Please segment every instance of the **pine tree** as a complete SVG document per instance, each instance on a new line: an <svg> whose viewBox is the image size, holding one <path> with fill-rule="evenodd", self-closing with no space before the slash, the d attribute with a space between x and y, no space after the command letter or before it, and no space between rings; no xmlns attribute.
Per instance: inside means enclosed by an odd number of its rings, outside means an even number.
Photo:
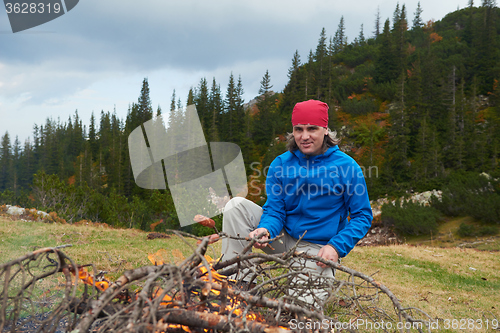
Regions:
<svg viewBox="0 0 500 333"><path fill-rule="evenodd" d="M122 171L123 151L123 147L124 143L122 135L122 124L116 113L116 108L111 116L111 148L109 164L108 165L109 171L108 171L110 186L117 190L117 193L121 194L123 181L122 176L123 175Z"/></svg>
<svg viewBox="0 0 500 333"><path fill-rule="evenodd" d="M482 170L478 170L478 166L480 159L479 153L480 137L480 127L476 123L478 111L477 95L478 81L475 77L473 80L471 97L465 102L464 119L464 132L465 154L466 157L464 161L465 169L483 172Z"/></svg>
<svg viewBox="0 0 500 333"><path fill-rule="evenodd" d="M239 116L243 116L244 112L244 106L243 108L244 102L244 97L243 99L244 92L241 75L239 75L237 84L236 89L237 100L236 98L237 103L236 106L237 106L237 110L239 114Z"/></svg>
<svg viewBox="0 0 500 333"><path fill-rule="evenodd" d="M359 43L361 44L365 43L365 38L364 33L363 24L361 24L360 31L358 38Z"/></svg>
<svg viewBox="0 0 500 333"><path fill-rule="evenodd" d="M460 83L460 87L455 110L456 116L456 132L455 149L452 148L455 154L454 158L453 163L458 169L464 169L465 147L465 135L466 137L465 128L466 112L467 108L466 104L467 104L465 93L465 83L463 77Z"/></svg>
<svg viewBox="0 0 500 333"><path fill-rule="evenodd" d="M293 56L292 61L292 66L288 69L288 73L289 81L284 90L288 96L292 99L296 99L299 91L299 84L301 80L299 76L299 72L301 64L300 56L299 55L298 50L296 50Z"/></svg>
<svg viewBox="0 0 500 333"><path fill-rule="evenodd" d="M441 149L438 141L438 137L436 129L432 127L431 134L429 152L430 159L429 160L429 167L430 173L431 178L438 178L440 175L442 169L443 169L442 165L441 156Z"/></svg>
<svg viewBox="0 0 500 333"><path fill-rule="evenodd" d="M272 86L273 87L270 83L270 77L269 72L267 69L266 72L263 77L260 83L261 85L259 90L259 94L264 95L271 91Z"/></svg>
<svg viewBox="0 0 500 333"><path fill-rule="evenodd" d="M58 148L60 147L56 137L57 125L53 119L47 117L45 125L40 127L41 137L41 145L42 150L41 159L41 167L49 174L57 174L59 170L60 153Z"/></svg>
<svg viewBox="0 0 500 333"><path fill-rule="evenodd" d="M244 100L243 96L244 92L241 75L239 75L238 81L236 89L237 101L237 125L240 130L237 133L239 141L237 142L240 147L242 151L243 158L248 161L250 156L253 149L253 146L251 138L251 119L248 108L245 111L244 104Z"/></svg>
<svg viewBox="0 0 500 333"><path fill-rule="evenodd" d="M213 120L213 115L209 105L209 99L208 84L206 78L201 78L196 94L194 98L194 103L196 107L204 132L205 133L210 133Z"/></svg>
<svg viewBox="0 0 500 333"><path fill-rule="evenodd" d="M146 190L143 189L135 185L135 181L130 163L128 146L125 138L128 138L131 132L153 118L153 114L152 103L150 97L150 93L148 80L146 77L142 83L141 92L138 99L138 103L132 103L129 107L123 133L124 137L123 147L121 151L122 153L124 163L119 172L120 178L124 180L119 182L123 184L123 193L125 196L138 195L144 195ZM99 185L98 179L94 179L96 171L92 166L92 156L85 156L85 164L89 164L90 181L88 185L92 187Z"/></svg>
<svg viewBox="0 0 500 333"><path fill-rule="evenodd" d="M317 72L318 84L318 90L321 87L323 78L323 73L326 61L327 52L327 48L326 41L327 40L325 28L323 26L320 36L316 50L315 57L316 63L318 68ZM318 96L319 98L319 94L318 92Z"/></svg>
<svg viewBox="0 0 500 333"><path fill-rule="evenodd" d="M384 136L385 134L385 128L377 124L374 117L368 116L365 121L364 119L358 123L359 126L356 130L357 135L356 138L356 143L360 145L365 148L368 152L368 157L363 164L370 166L375 166L375 160L374 155L377 145ZM369 180L372 181L372 179Z"/></svg>
<svg viewBox="0 0 500 333"><path fill-rule="evenodd" d="M209 142L218 142L220 139L219 135L220 131L220 127L222 123L221 121L221 117L224 108L223 101L221 94L220 85L216 84L215 76L213 79L209 97L209 109L211 113L211 130L209 134Z"/></svg>
<svg viewBox="0 0 500 333"><path fill-rule="evenodd" d="M409 142L408 134L409 132L408 126L409 126L405 100L404 101L405 93L404 87L405 85L405 76L403 73L399 78L397 83L398 87L394 105L390 110L390 117L391 125L388 132L389 138L386 153L386 181L390 184L400 183L409 180L408 170Z"/></svg>
<svg viewBox="0 0 500 333"><path fill-rule="evenodd" d="M397 5L393 14L393 31L397 30L397 27L400 22L401 18L401 10L399 4L399 2L397 2Z"/></svg>
<svg viewBox="0 0 500 333"><path fill-rule="evenodd" d="M400 72L405 70L406 56L407 28L408 26L406 16L406 8L404 4L402 6L399 10L399 2L393 17L398 20L394 22L393 30L395 51L395 56L397 57L396 70L399 74Z"/></svg>
<svg viewBox="0 0 500 333"><path fill-rule="evenodd" d="M78 112L79 111L75 110L75 114L73 117L73 127L72 125L73 131L72 140L70 145L71 147L71 151L74 157L78 156L83 149L83 146L86 138L85 137L83 131L83 126L82 121L79 117Z"/></svg>
<svg viewBox="0 0 500 333"><path fill-rule="evenodd" d="M412 27L413 29L417 29L423 27L424 25L421 15L423 11L421 8L420 2L419 0L417 7L417 8L414 14L414 18L412 23Z"/></svg>
<svg viewBox="0 0 500 333"><path fill-rule="evenodd" d="M256 145L260 145L262 149L267 149L268 146L275 134L275 121L274 116L275 114L273 106L273 96L270 94L272 86L270 83L270 77L267 69L261 81L261 85L259 91L260 96L259 96L257 105L258 111L255 117L254 126L254 141Z"/></svg>
<svg viewBox="0 0 500 333"><path fill-rule="evenodd" d="M97 136L97 132L94 113L92 111L91 115L89 129L88 137L88 141L92 158L94 158L97 154L98 149Z"/></svg>
<svg viewBox="0 0 500 333"><path fill-rule="evenodd" d="M245 125L245 112L243 106L243 92L244 94L241 77L240 75L236 84L233 74L231 73L227 89L226 97L224 105L225 109L223 120L224 126L224 130L220 132L221 136L226 139L224 141L232 142L238 144L243 149L241 145L246 138Z"/></svg>
<svg viewBox="0 0 500 333"><path fill-rule="evenodd" d="M169 116L168 123L168 128L170 129L174 129L178 127L180 125L179 122L180 121L178 113L179 111L176 107L176 93L174 88L171 99Z"/></svg>
<svg viewBox="0 0 500 333"><path fill-rule="evenodd" d="M438 55L434 52L424 52L421 57L422 86L423 106L430 118L431 123L444 132L445 130L445 124L447 121L447 112L443 112L443 110L448 110L450 106L445 103L449 98L446 92L445 85L443 85L445 78L441 76L442 69L439 63ZM450 73L449 70L444 73Z"/></svg>
<svg viewBox="0 0 500 333"><path fill-rule="evenodd" d="M40 142L41 138L40 137L39 130L40 130L37 124L34 124L33 129L33 139L34 137L33 146L33 150L34 168L37 170L40 164L40 153L41 155L40 146Z"/></svg>
<svg viewBox="0 0 500 333"><path fill-rule="evenodd" d="M180 96L177 101L177 108L180 113L179 113L181 117L181 119L184 119L184 111L181 99L180 100Z"/></svg>
<svg viewBox="0 0 500 333"><path fill-rule="evenodd" d="M316 62L320 64L321 67L323 59L326 55L326 40L327 40L325 27L324 29L324 26L321 31L320 36L316 50L315 57Z"/></svg>
<svg viewBox="0 0 500 333"><path fill-rule="evenodd" d="M5 131L5 133L1 140L0 145L0 191L4 191L6 189L10 188L12 184L12 160L11 143L9 133Z"/></svg>
<svg viewBox="0 0 500 333"><path fill-rule="evenodd" d="M417 182L421 181L425 183L429 177L430 170L429 167L431 158L430 147L431 138L430 140L431 133L430 135L429 119L427 115L425 115L420 125L419 131L417 137L417 142L415 150L416 154L415 157L415 161L412 166L414 177Z"/></svg>
<svg viewBox="0 0 500 333"><path fill-rule="evenodd" d="M491 93L493 88L494 80L499 77L498 63L499 53L497 47L496 25L497 25L496 5L494 0L483 0L482 4L483 16L481 28L478 32L479 36L478 40L479 42L475 61L478 74L477 76L479 80L479 92L484 95Z"/></svg>
<svg viewBox="0 0 500 333"><path fill-rule="evenodd" d="M195 104L195 95L192 87L191 87L188 92L187 100L186 105L187 106Z"/></svg>
<svg viewBox="0 0 500 333"><path fill-rule="evenodd" d="M226 93L224 118L225 131L220 133L225 140L231 142L235 142L236 131L237 105L237 97L236 84L234 78L233 73L231 73L229 79L228 85Z"/></svg>
<svg viewBox="0 0 500 333"><path fill-rule="evenodd" d="M304 72L305 76L305 83L304 100L306 100L310 99L309 95L312 95L311 92L314 92L315 86L315 79L316 81L315 74L313 69L314 63L314 56L312 50L313 49L310 49L307 66Z"/></svg>
<svg viewBox="0 0 500 333"><path fill-rule="evenodd" d="M469 0L468 6L467 21L466 21L464 30L463 34L463 38L466 43L470 46L472 46L473 40L473 34L475 29L474 24L474 9L473 0Z"/></svg>
<svg viewBox="0 0 500 333"><path fill-rule="evenodd" d="M99 137L98 141L99 147L99 155L95 157L98 159L99 167L99 173L102 178L107 180L108 176L107 175L109 171L106 167L110 162L112 146L111 116L110 112L104 113L102 110L99 128ZM109 186L105 181L106 187Z"/></svg>
<svg viewBox="0 0 500 333"><path fill-rule="evenodd" d="M294 74L298 74L297 73L301 64L300 57L298 50L296 50L293 56L292 61L292 65L289 69L288 72L288 76L290 80L291 80Z"/></svg>
<svg viewBox="0 0 500 333"><path fill-rule="evenodd" d="M32 177L35 172L34 165L34 161L33 146L31 142L29 137L25 141L21 156L21 160L20 164L23 165L22 172L20 175L20 183L22 187L26 188L30 185L32 181Z"/></svg>
<svg viewBox="0 0 500 333"><path fill-rule="evenodd" d="M380 38L380 42L378 52L375 59L375 72L374 79L378 84L383 83L390 82L394 80L398 77L400 73L398 70L397 62L398 63L395 53L390 31L390 23L388 18L385 22L383 32Z"/></svg>
<svg viewBox="0 0 500 333"><path fill-rule="evenodd" d="M415 144L415 139L422 121L422 116L426 113L424 112L423 93L423 79L420 56L411 64L411 66L407 72L405 100L408 107L407 106L408 129L410 138L409 143L410 150L413 151Z"/></svg>
<svg viewBox="0 0 500 333"><path fill-rule="evenodd" d="M347 44L347 37L345 34L345 27L344 18L342 15L336 32L333 40L334 44L334 53L336 54L340 52L344 49Z"/></svg>
<svg viewBox="0 0 500 333"><path fill-rule="evenodd" d="M138 114L140 123L143 123L153 118L153 114L152 103L150 97L150 92L148 80L147 78L144 78L142 84L141 92L138 101Z"/></svg>
<svg viewBox="0 0 500 333"><path fill-rule="evenodd" d="M447 132L447 140L444 147L444 161L445 167L456 167L455 162L456 164L457 157L456 159L457 151L456 147L457 145L457 131L458 127L457 125L458 121L457 111L457 107L459 103L457 100L457 88L456 84L457 80L456 75L456 66L453 66L452 75L450 75L449 82L451 98L451 103L449 107L449 111L447 127L446 126Z"/></svg>
<svg viewBox="0 0 500 333"><path fill-rule="evenodd" d="M376 13L375 27L374 34L375 40L380 34L380 19L381 21L380 12L380 8L378 5L377 10L377 15Z"/></svg>
<svg viewBox="0 0 500 333"><path fill-rule="evenodd" d="M121 180L122 191L123 195L128 196L135 194L137 194L143 190L136 186L129 155L130 154L127 142L127 139L132 131L143 124L139 111L139 107L135 102L128 106L127 117L125 121L123 135L124 136L122 153L124 163L122 164L120 172L122 181ZM87 168L89 173L93 173L92 169L88 167L89 163L90 163L87 151L84 156L84 160L82 163L83 169ZM90 182L87 185L92 186Z"/></svg>

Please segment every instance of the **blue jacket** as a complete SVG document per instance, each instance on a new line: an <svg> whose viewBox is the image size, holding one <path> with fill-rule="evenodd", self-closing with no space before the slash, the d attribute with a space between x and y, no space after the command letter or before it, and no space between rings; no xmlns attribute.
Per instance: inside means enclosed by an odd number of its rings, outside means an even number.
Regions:
<svg viewBox="0 0 500 333"><path fill-rule="evenodd" d="M341 257L346 256L370 228L373 217L364 177L361 168L352 158L339 150L338 145L330 148L323 154L314 156L306 156L298 150L280 155L271 164L267 175L266 184L267 200L263 208L263 213L259 226L267 229L274 239L284 228L289 235L297 239L307 230L303 240L324 245L329 244L335 248ZM350 215L350 221L346 218Z"/></svg>

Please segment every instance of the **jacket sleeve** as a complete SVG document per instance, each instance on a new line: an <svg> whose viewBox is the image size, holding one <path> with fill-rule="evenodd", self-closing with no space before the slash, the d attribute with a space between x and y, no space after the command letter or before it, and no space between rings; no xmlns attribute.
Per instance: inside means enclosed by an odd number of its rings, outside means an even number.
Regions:
<svg viewBox="0 0 500 333"><path fill-rule="evenodd" d="M345 205L351 221L346 222L345 227L327 242L336 249L340 257L344 257L352 250L359 240L365 236L371 226L373 216L366 185L365 179L361 169L354 160L350 167L353 167L352 177L348 177L344 178L344 191L343 195Z"/></svg>
<svg viewBox="0 0 500 333"><path fill-rule="evenodd" d="M266 228L269 232L271 238L275 238L283 229L286 217L285 204L285 195L282 182L283 172L282 164L280 158L276 158L271 164L266 179L266 188L267 200L263 207L263 213L258 227Z"/></svg>

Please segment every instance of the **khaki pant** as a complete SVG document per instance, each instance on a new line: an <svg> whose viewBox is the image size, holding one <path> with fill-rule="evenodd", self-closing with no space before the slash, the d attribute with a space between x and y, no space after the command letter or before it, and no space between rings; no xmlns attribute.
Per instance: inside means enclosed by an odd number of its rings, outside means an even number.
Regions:
<svg viewBox="0 0 500 333"><path fill-rule="evenodd" d="M257 228L263 212L262 208L256 204L244 198L239 197L235 197L226 204L223 217L223 231L229 235L243 237L247 237L250 232ZM243 250L248 243L246 240L235 240L224 238L222 241L222 247L223 261L233 258ZM285 252L294 246L298 240L292 237L283 229L284 236L271 244L274 250L268 247L263 248L263 251L269 254L275 254ZM322 268L316 265L315 261L307 260L306 265L307 269L314 273L314 278L334 278L335 274L335 270L331 268ZM298 245L296 251L302 252L306 252L311 255L316 255L324 245L301 241ZM298 296L296 297L312 305L314 303L313 296ZM324 300L328 297L328 292L323 291L314 291L314 294ZM302 290L299 295L304 295ZM249 279L250 273L245 280ZM293 291L290 296L293 296Z"/></svg>

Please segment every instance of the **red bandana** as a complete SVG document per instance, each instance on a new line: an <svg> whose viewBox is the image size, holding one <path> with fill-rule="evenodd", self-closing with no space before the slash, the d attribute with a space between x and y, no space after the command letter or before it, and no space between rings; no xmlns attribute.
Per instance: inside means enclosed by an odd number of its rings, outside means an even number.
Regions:
<svg viewBox="0 0 500 333"><path fill-rule="evenodd" d="M328 127L328 111L329 107L326 103L316 100L309 100L303 102L297 103L294 108L292 114L292 125L305 124L315 125L323 127Z"/></svg>

